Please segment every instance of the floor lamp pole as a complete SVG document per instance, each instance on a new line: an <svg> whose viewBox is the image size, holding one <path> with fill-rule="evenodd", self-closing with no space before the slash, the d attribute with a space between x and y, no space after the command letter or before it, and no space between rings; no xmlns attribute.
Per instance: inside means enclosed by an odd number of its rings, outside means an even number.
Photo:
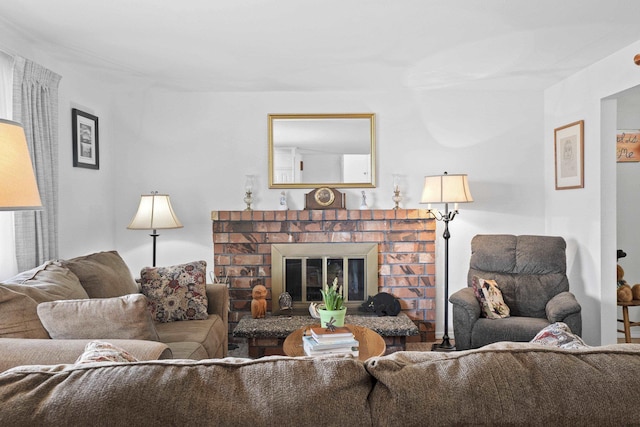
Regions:
<svg viewBox="0 0 640 427"><path fill-rule="evenodd" d="M156 229L153 229L153 233L149 235L153 238L153 261L152 266L155 267L156 265L156 240L159 235Z"/></svg>
<svg viewBox="0 0 640 427"><path fill-rule="evenodd" d="M444 260L445 264L444 269L444 334L442 339L442 343L433 345L432 350L435 351L450 351L456 348L450 343L450 339L448 333L448 307L449 303L448 298L448 278L449 268L448 264L449 250L449 242L450 234L448 224L455 216L456 211L449 213L448 207L448 203L445 203L445 212L442 218L445 227L443 235L445 246Z"/></svg>

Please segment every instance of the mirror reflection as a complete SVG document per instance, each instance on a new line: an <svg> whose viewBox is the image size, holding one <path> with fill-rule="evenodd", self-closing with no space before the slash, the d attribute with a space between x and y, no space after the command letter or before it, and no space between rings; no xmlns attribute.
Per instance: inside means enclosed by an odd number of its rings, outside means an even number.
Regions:
<svg viewBox="0 0 640 427"><path fill-rule="evenodd" d="M374 114L269 114L269 188L311 188L323 186L334 187L375 187L375 125Z"/></svg>

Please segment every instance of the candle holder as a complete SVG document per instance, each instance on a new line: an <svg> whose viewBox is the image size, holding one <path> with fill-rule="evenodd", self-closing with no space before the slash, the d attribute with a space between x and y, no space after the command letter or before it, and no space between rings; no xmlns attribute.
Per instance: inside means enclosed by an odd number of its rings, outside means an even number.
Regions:
<svg viewBox="0 0 640 427"><path fill-rule="evenodd" d="M245 211L252 211L251 205L253 201L252 193L253 181L253 176L251 175L246 175L245 186L245 196L243 200L247 206L246 205Z"/></svg>
<svg viewBox="0 0 640 427"><path fill-rule="evenodd" d="M401 200L402 202L402 197L400 193L399 186L400 177L398 174L394 174L393 177L393 188L394 188L392 200L394 201L395 205L393 209L397 210L398 208L399 210L399 204Z"/></svg>

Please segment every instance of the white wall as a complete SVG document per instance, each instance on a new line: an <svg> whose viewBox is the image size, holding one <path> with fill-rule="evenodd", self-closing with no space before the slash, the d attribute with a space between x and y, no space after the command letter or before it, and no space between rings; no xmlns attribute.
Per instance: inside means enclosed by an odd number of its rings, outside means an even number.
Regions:
<svg viewBox="0 0 640 427"><path fill-rule="evenodd" d="M210 210L242 210L244 174L256 174L255 209L277 209L280 191L267 189L267 113L372 112L377 114L378 169L378 188L366 190L368 205L373 208L392 208L392 173L402 174L400 187L404 197L402 207L425 208L418 203L424 175L444 173L468 173L475 202L462 207L461 213L450 226L450 293L466 285L471 239L477 233L537 234L543 232L543 198L542 93L522 92L462 92L441 90L432 92L274 93L182 93L150 88L116 94L114 105L115 138L119 160L115 166L116 207L115 228L117 245L135 272L151 262L151 238L144 232L124 229L136 209L139 194L154 190L170 193L175 211L184 225L183 229L162 231L158 241L158 265L203 259L213 268ZM288 201L290 209L303 209L306 190L288 190ZM348 208L358 209L360 189L345 189ZM438 229L438 263L442 264L442 240ZM440 290L443 265L438 265L438 281ZM442 310L443 295L438 294L437 309ZM438 335L442 330L442 314L438 314Z"/></svg>
<svg viewBox="0 0 640 427"><path fill-rule="evenodd" d="M480 233L542 234L544 230L545 172L543 168L548 142L543 131L543 93L534 91L408 90L385 92L182 93L156 88L143 79L114 82L80 65L61 63L23 42L11 48L64 76L60 88L60 256L69 257L97 250L118 249L136 276L141 268L151 264L151 239L145 231L126 230L141 195L156 190L170 194L175 211L185 228L161 231L158 240L158 266L198 259L206 260L213 268L210 210L243 210L244 175L256 174L254 209L277 209L280 191L267 189L267 113L292 113L373 112L377 117L377 188L365 190L370 208L392 208L392 174L401 174L402 207L425 208L418 203L424 176L443 173L467 173L475 203L461 206L461 213L450 225L450 294L466 286L471 237ZM77 107L100 117L100 171L72 168L70 108ZM442 334L443 305L442 284L443 264L442 226L439 222L437 234L437 336ZM289 208L303 209L306 190L288 190ZM358 209L361 189L346 189L348 208Z"/></svg>
<svg viewBox="0 0 640 427"><path fill-rule="evenodd" d="M633 58L640 50L639 41L578 73L545 91L545 185L546 233L564 235L568 242L568 262L570 283L583 308L583 336L589 344L608 344L616 342L616 298L615 294L616 274L616 167L615 150L608 141L614 141L617 125L617 110L615 98L606 99L624 90L640 84L640 69L633 63ZM585 120L585 189L555 191L554 184L553 136L555 128L577 120Z"/></svg>

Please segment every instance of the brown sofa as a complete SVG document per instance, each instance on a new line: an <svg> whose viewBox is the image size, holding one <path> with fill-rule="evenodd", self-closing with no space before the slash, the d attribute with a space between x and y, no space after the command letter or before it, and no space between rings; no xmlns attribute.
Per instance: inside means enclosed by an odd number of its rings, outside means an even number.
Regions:
<svg viewBox="0 0 640 427"><path fill-rule="evenodd" d="M206 284L207 312L201 320L174 321L165 323L154 321L147 307L147 301L123 260L116 251L107 251L66 260L51 261L0 283L0 372L18 365L73 363L83 351L86 344L92 340L104 340L116 343L141 361L166 358L195 359L221 358L226 356L228 345L228 289L224 285Z"/></svg>
<svg viewBox="0 0 640 427"><path fill-rule="evenodd" d="M362 362L348 357L296 358L277 356L254 360L229 358L196 361L166 360L125 363L100 362L81 365L34 366L18 367L0 374L0 425L25 426L200 425L223 426L363 426L492 425L570 426L637 425L640 421L640 345L625 344L568 350L528 343L497 343L478 349L450 353L430 352L400 352Z"/></svg>

